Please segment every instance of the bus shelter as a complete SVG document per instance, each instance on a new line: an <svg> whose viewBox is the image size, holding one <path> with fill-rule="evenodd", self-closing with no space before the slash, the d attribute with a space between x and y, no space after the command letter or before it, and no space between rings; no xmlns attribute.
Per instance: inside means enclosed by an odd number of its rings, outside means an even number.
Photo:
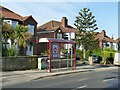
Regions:
<svg viewBox="0 0 120 90"><path fill-rule="evenodd" d="M74 57L73 67L74 65L74 71L76 68L76 42L72 40L56 39L54 38L40 38L38 42L39 43L46 43L47 45L46 49L50 50L49 51L49 53L48 58L49 56L48 61L48 72L51 72L51 63L54 57L55 58L59 58L60 56L59 48L60 50L60 47L61 49L60 44L72 44L74 52L73 59Z"/></svg>

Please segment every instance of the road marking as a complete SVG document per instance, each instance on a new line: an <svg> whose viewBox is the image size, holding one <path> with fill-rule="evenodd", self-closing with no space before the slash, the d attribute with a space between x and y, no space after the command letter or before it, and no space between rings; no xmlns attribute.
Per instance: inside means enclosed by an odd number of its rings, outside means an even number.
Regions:
<svg viewBox="0 0 120 90"><path fill-rule="evenodd" d="M112 81L110 80L115 80L114 77L113 79L109 79L103 80L103 82Z"/></svg>
<svg viewBox="0 0 120 90"><path fill-rule="evenodd" d="M88 86L86 85L84 85L82 86L76 88L84 88Z"/></svg>
<svg viewBox="0 0 120 90"><path fill-rule="evenodd" d="M85 85L78 87L71 90L77 90L78 89L87 87L87 85Z"/></svg>

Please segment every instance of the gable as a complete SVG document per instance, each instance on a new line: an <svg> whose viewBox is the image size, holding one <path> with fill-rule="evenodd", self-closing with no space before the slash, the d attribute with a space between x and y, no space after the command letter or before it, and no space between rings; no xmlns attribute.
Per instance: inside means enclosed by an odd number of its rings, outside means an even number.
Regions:
<svg viewBox="0 0 120 90"><path fill-rule="evenodd" d="M31 24L36 25L37 23L35 19L31 16L25 16L27 17L23 17L23 21L25 25L27 24Z"/></svg>

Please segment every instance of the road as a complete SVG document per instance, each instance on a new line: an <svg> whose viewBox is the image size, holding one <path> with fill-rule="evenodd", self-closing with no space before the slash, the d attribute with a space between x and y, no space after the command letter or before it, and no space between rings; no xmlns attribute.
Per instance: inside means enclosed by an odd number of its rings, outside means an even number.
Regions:
<svg viewBox="0 0 120 90"><path fill-rule="evenodd" d="M76 90L80 88L118 88L119 84L118 81L118 69L114 69L110 70L106 69L108 70L101 70L86 72L71 74L64 75L58 76L54 76L46 78L34 80L32 80L28 82L22 83L11 85L4 86L3 84L3 88L71 88L71 90Z"/></svg>

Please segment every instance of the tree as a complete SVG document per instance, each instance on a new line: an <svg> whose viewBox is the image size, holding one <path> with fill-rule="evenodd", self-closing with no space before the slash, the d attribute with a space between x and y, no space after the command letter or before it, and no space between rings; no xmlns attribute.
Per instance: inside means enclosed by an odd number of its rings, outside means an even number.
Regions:
<svg viewBox="0 0 120 90"><path fill-rule="evenodd" d="M25 26L21 25L17 25L14 29L14 43L17 43L20 49L25 48L27 44L27 41L33 36L28 32L28 28ZM21 53L20 52L20 54L21 54Z"/></svg>
<svg viewBox="0 0 120 90"><path fill-rule="evenodd" d="M80 46L82 46L84 53L84 60L86 57L86 51L90 50L88 51L90 51L94 49L94 47L95 49L97 45L98 47L98 41L99 40L95 39L95 37L97 33L95 33L95 30L99 29L98 28L96 23L95 16L92 16L92 12L90 12L90 9L84 8L82 8L84 9L79 12L79 16L77 16L74 24L76 27L78 32L77 33L77 44Z"/></svg>
<svg viewBox="0 0 120 90"><path fill-rule="evenodd" d="M3 40L3 44L5 44L4 48L3 46L4 50L8 51L7 50L7 40L10 39L11 40L12 47L11 46L11 50L13 46L14 47L16 44L19 46L20 49L21 47L25 48L27 44L27 41L33 36L28 32L28 28L27 27L22 25L18 25L15 27L14 27L11 25L5 22L4 23L4 18L1 14L0 17L0 31L2 31L2 35L1 36L3 37L1 37Z"/></svg>
<svg viewBox="0 0 120 90"><path fill-rule="evenodd" d="M2 31L1 29L2 33L2 37L4 41L3 42L5 45L5 50L7 48L6 43L7 45L7 40L13 37L14 36L14 32L12 26L9 24L3 21L5 19L2 17L0 17L1 23L1 27Z"/></svg>

